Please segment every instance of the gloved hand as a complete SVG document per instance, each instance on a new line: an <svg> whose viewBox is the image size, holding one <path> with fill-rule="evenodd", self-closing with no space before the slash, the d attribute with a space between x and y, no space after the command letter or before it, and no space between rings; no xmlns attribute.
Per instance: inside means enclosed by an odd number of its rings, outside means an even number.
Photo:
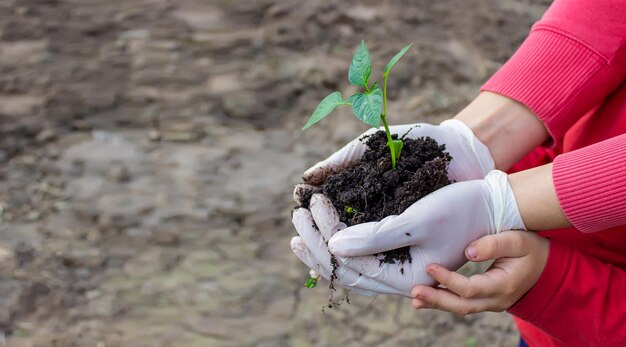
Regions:
<svg viewBox="0 0 626 347"><path fill-rule="evenodd" d="M327 243L331 236L346 225L341 222L329 199L320 194L316 194L311 198L310 211L304 208L293 210L292 221L299 235L291 239L291 249L300 260L325 279L330 281L332 276L332 281L335 286L340 286L366 296L374 296L380 293L410 296L410 292L401 292L395 288L357 272L345 266L339 257L335 257L336 263L336 269L331 264L331 254L328 249ZM373 256L359 257L369 263L378 267L378 260ZM374 270L373 266L370 272Z"/></svg>
<svg viewBox="0 0 626 347"><path fill-rule="evenodd" d="M457 269L465 262L464 249L471 242L483 236L506 230L525 230L512 190L505 173L494 170L483 179L456 183L445 187L416 202L402 214L388 217L379 222L365 223L342 229L334 234L328 243L329 251L334 254L343 266L369 280L391 287L403 295L410 296L412 288L417 285L434 285L433 280L426 273L425 268L433 262L450 269ZM340 229L341 225L335 222L337 214L330 202L325 198L327 203L317 203L313 215L317 225L327 225L331 231ZM378 258L372 254L409 246L412 262L403 266L396 264L379 264ZM320 245L309 241L301 234L309 250L320 249ZM317 263L324 265L326 260L317 258ZM318 252L326 252L325 245L322 241L323 250ZM352 283L355 287L360 288L358 283ZM367 290L376 291L375 287Z"/></svg>
<svg viewBox="0 0 626 347"><path fill-rule="evenodd" d="M401 138L406 134L407 138L416 138L428 136L436 140L440 145L444 144L447 150L453 158L449 167L449 179L456 181L462 181L483 178L487 173L495 168L494 161L487 147L476 138L471 129L462 122L452 119L442 122L439 126L423 123L393 126L390 127L390 132ZM326 177L352 165L361 158L367 148L362 138L379 130L374 128L367 131L324 160L314 165L303 174L303 179L305 183L316 186L325 182Z"/></svg>
<svg viewBox="0 0 626 347"><path fill-rule="evenodd" d="M438 126L422 123L389 127L391 132L401 137L416 138L427 136L433 138L440 144L445 144L447 150L453 158L449 167L449 179L457 181L483 178L495 166L494 161L487 147L479 141L465 124L456 120L446 120ZM302 209L296 210L293 215L293 222L300 236L292 239L291 246L295 254L306 264L326 279L330 278L332 270L327 246L327 242L335 231L346 227L340 221L329 200L319 194L317 201L325 201L326 208L319 208L320 204L314 204L315 198L311 202L312 215L308 210ZM361 158L367 148L361 138L379 130L370 129L325 160L318 163L306 171L303 176L304 184L297 185L294 191L294 200L300 204L307 203L312 194L321 191L319 185L323 184L328 176L353 164ZM396 294L410 296L410 289L399 290L367 277L346 267L343 260L355 263L355 259L338 259L338 264L336 284L366 295L374 295L378 293ZM378 259L373 256L363 257L356 262L369 269L368 274L380 270ZM415 284L425 284L433 282L421 269L420 279L411 282ZM314 228L316 223L322 234Z"/></svg>

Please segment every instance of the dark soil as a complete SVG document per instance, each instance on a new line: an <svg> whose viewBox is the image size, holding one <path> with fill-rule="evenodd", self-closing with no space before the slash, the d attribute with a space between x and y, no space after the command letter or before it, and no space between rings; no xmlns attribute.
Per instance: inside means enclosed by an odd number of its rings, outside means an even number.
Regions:
<svg viewBox="0 0 626 347"><path fill-rule="evenodd" d="M451 183L447 175L447 167L452 158L445 150L445 145L439 145L433 138L403 139L404 146L395 170L393 170L385 132L381 131L363 139L369 147L358 164L340 173L328 177L323 192L332 202L339 213L341 221L349 226L366 222L379 221L387 216L400 214L419 199ZM380 263L402 263L412 261L408 246L381 253Z"/></svg>
<svg viewBox="0 0 626 347"><path fill-rule="evenodd" d="M299 189L298 193L301 198L300 206L297 207L301 207L306 208L308 209L310 206L310 202L311 198L315 191L312 189L306 189L302 187L297 188Z"/></svg>

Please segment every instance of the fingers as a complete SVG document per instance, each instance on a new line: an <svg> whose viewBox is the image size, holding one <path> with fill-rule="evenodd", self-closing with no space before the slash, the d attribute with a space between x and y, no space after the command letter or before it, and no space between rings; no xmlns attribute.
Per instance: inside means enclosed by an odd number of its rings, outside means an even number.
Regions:
<svg viewBox="0 0 626 347"><path fill-rule="evenodd" d="M356 225L337 232L329 241L328 246L331 253L337 256L346 257L354 257L374 254L382 251L376 241L376 233L378 229L379 222L370 222Z"/></svg>
<svg viewBox="0 0 626 347"><path fill-rule="evenodd" d="M377 131L379 129L370 129L357 138L353 140L325 160L319 162L304 172L302 178L304 182L313 185L320 185L324 183L327 177L342 170L347 167L353 164L360 159L367 148L362 138Z"/></svg>
<svg viewBox="0 0 626 347"><path fill-rule="evenodd" d="M448 170L450 178L456 181L461 181L479 179L484 178L490 171L495 169L495 163L487 146L480 141L466 124L456 119L449 119L440 124L441 129L447 129L441 134L447 138L445 142L446 148L453 157ZM440 145L443 142L439 139L435 138Z"/></svg>
<svg viewBox="0 0 626 347"><path fill-rule="evenodd" d="M302 240L300 236L296 236L291 239L290 245L293 253L305 264L311 269L315 270L322 277L329 281L331 276L331 272L316 259L311 253Z"/></svg>
<svg viewBox="0 0 626 347"><path fill-rule="evenodd" d="M456 183L442 188L416 202L399 215L388 216L379 222L364 223L349 227L335 234L329 241L329 247L333 254L341 256L359 256L377 253L408 246L427 244L444 246L461 242L464 247L468 242L488 233L491 218L483 211L487 210L482 184L478 181ZM451 237L452 232L458 234Z"/></svg>
<svg viewBox="0 0 626 347"><path fill-rule="evenodd" d="M339 263L336 269L331 268L331 255L321 234L316 228L310 211L301 208L293 212L292 221L302 241L306 246L311 258L316 260L316 264L318 263L325 268L327 273L331 273L334 270L337 277L336 282L339 285L350 289L354 287L377 292L400 295L403 294L396 289L367 277L363 276ZM302 246L298 250L303 253ZM315 267L312 268L317 271Z"/></svg>
<svg viewBox="0 0 626 347"><path fill-rule="evenodd" d="M327 266L323 266L318 260L314 258L300 237L296 236L291 239L291 248L294 254L306 265L310 268L314 270L322 277L327 280L330 280L331 275L332 271ZM358 288L353 287L349 289L363 295L371 297L377 295L377 293L369 290Z"/></svg>
<svg viewBox="0 0 626 347"><path fill-rule="evenodd" d="M516 231L506 231L498 234L485 236L471 243L468 246L465 251L467 258L471 261L477 262L505 257L521 257L528 254L528 247L524 232Z"/></svg>
<svg viewBox="0 0 626 347"><path fill-rule="evenodd" d="M494 294L498 291L497 284L486 275L484 274L478 274L468 277L453 271L451 271L438 264L432 264L427 267L427 273L431 276L438 282L442 284L450 290L463 298L469 299L486 297Z"/></svg>
<svg viewBox="0 0 626 347"><path fill-rule="evenodd" d="M380 263L381 256L337 257L338 261L344 266L366 277L388 285L396 289L405 296L410 297L411 289L416 285L434 285L435 281L424 272L423 262L413 254L413 260L411 263L405 262L404 264L392 263Z"/></svg>
<svg viewBox="0 0 626 347"><path fill-rule="evenodd" d="M441 310L458 314L465 315L485 311L489 309L491 300L486 298L474 299L469 299L463 298L445 289L441 289L424 286L418 286L413 289L412 294L414 299L412 302L413 307L418 308L429 308Z"/></svg>
<svg viewBox="0 0 626 347"><path fill-rule="evenodd" d="M322 188L321 187L308 184L297 184L294 189L293 194L293 198L296 203L300 206L304 206L305 207L309 206L310 200L313 194L321 192Z"/></svg>
<svg viewBox="0 0 626 347"><path fill-rule="evenodd" d="M378 222L363 223L346 228L333 235L328 244L330 251L337 256L350 257L369 255L403 247L415 244L414 236L415 228L405 215L395 215L389 216Z"/></svg>
<svg viewBox="0 0 626 347"><path fill-rule="evenodd" d="M310 209L315 223L326 240L328 240L337 232L342 229L346 228L346 225L340 221L338 214L330 199L321 194L316 194L311 198Z"/></svg>

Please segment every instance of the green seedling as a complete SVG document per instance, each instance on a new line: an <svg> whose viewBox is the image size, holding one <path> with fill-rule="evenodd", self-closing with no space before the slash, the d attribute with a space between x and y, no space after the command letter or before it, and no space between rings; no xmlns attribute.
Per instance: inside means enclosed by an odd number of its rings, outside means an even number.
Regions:
<svg viewBox="0 0 626 347"><path fill-rule="evenodd" d="M346 213L351 214L356 212L353 207L350 206L346 206L345 211L346 209Z"/></svg>
<svg viewBox="0 0 626 347"><path fill-rule="evenodd" d="M336 91L325 97L316 108L302 130L307 129L327 116L340 105L351 106L353 113L357 119L377 129L382 121L387 137L387 145L390 150L392 168L395 169L403 147L402 139L392 139L387 120L387 81L392 68L407 51L411 48L412 44L405 46L388 62L383 72L383 88L381 89L377 82L369 83L372 71L370 54L363 40L360 44L353 58L348 73L349 82L354 85L363 88L361 92L353 95L344 100L340 92Z"/></svg>
<svg viewBox="0 0 626 347"><path fill-rule="evenodd" d="M311 269L310 272L310 276L305 283L305 285L306 287L311 289L316 287L319 279L321 277L318 273Z"/></svg>
<svg viewBox="0 0 626 347"><path fill-rule="evenodd" d="M308 288L315 288L317 284L319 277L311 277L305 282L305 286Z"/></svg>

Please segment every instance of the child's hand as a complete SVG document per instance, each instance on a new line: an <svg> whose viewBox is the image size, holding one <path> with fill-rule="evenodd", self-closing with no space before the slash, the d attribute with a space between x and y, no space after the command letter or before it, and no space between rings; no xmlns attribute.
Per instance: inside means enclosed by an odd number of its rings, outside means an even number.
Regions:
<svg viewBox="0 0 626 347"><path fill-rule="evenodd" d="M401 214L389 216L378 222L371 222L354 225L335 232L328 242L328 249L349 269L385 284L391 285L410 297L412 289L417 285L434 285L435 281L425 271L429 264L436 263L451 270L455 270L467 262L464 251L468 244L486 235L495 234L500 230L525 229L505 173L494 170L483 179L453 183L438 190L417 201ZM381 264L375 259L369 258L371 263L360 260L364 256L370 256L409 245L409 252L414 262L401 266L394 264ZM339 217L326 217L337 215L334 205L329 201L318 205L315 220L331 220Z"/></svg>
<svg viewBox="0 0 626 347"><path fill-rule="evenodd" d="M412 293L413 299L412 304L416 309L425 308L432 308L464 315L474 313L486 311L503 311L508 309L516 303L524 294L534 286L541 274L546 264L549 251L549 241L531 232L513 231L508 231L493 235L489 235L471 243L466 249L466 256L471 261L483 261L491 259L496 259L490 269L484 273L467 277L447 269L437 264L431 264L426 271L437 281L447 287L447 289L418 286L414 287Z"/></svg>

